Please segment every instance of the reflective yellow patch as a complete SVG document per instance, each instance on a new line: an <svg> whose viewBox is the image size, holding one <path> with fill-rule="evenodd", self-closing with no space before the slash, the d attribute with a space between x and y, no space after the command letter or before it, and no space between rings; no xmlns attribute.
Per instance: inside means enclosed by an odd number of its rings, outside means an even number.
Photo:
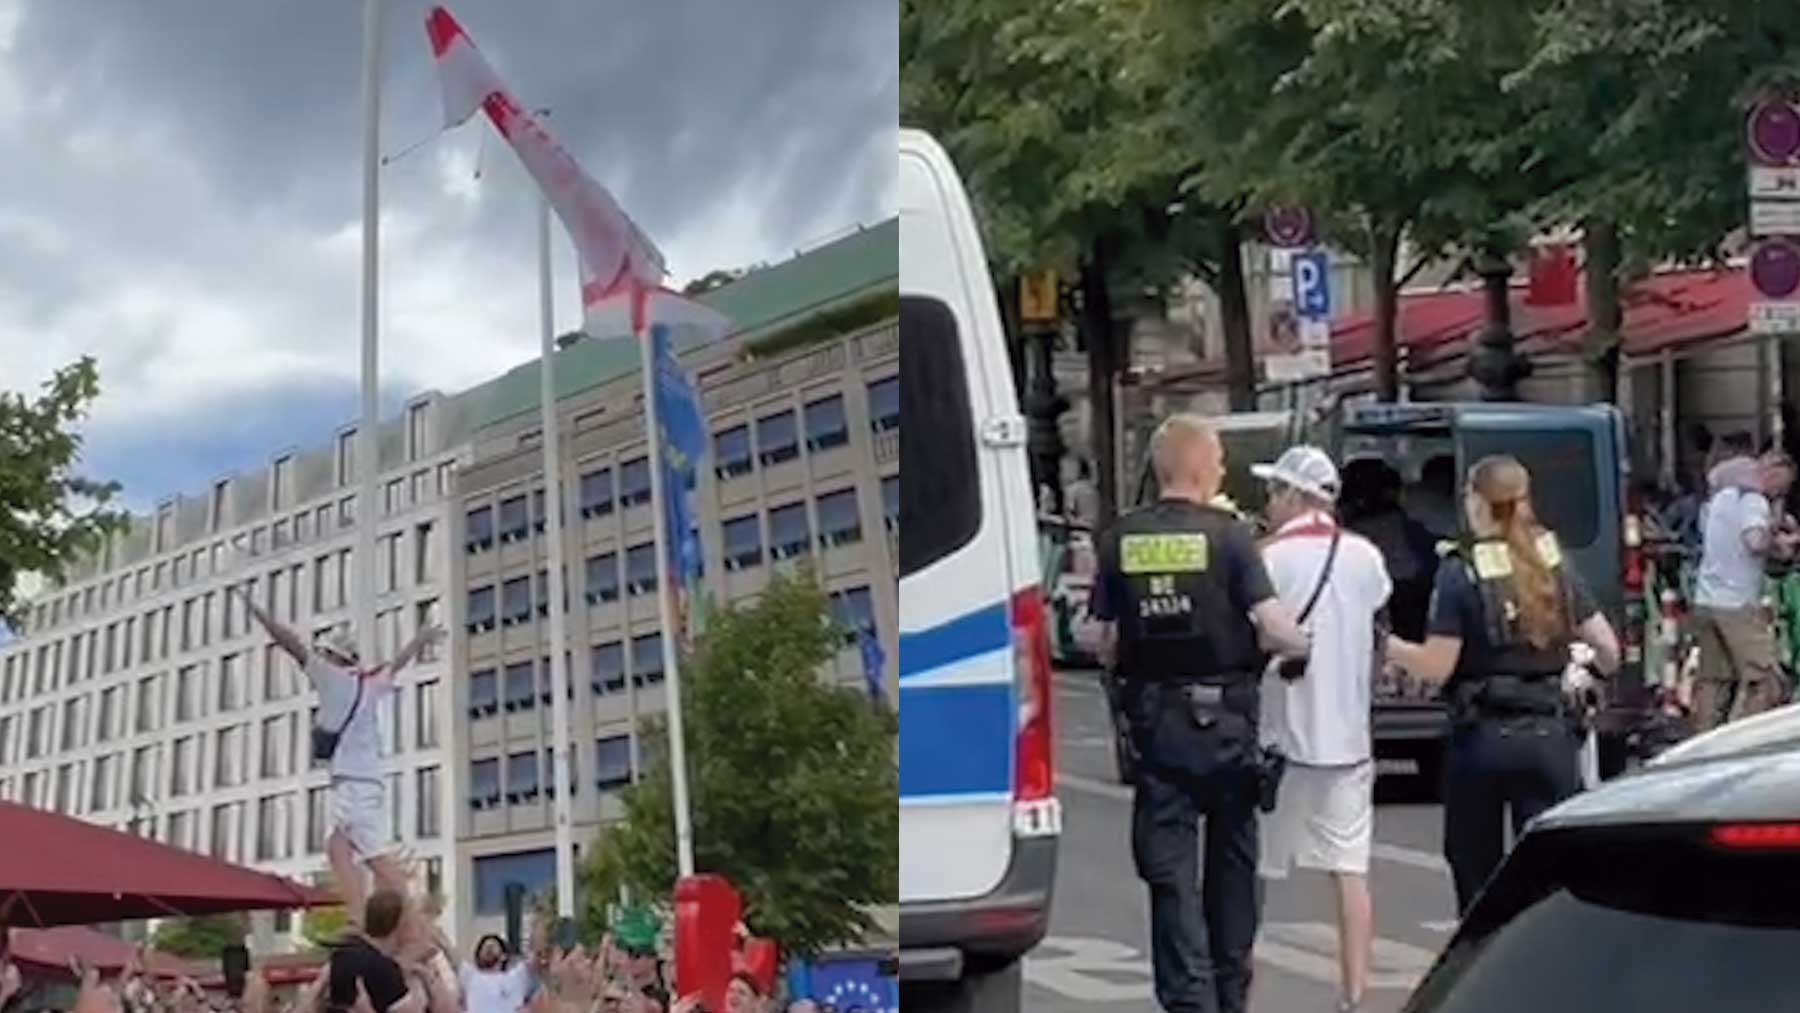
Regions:
<svg viewBox="0 0 1800 1013"><path fill-rule="evenodd" d="M1204 533L1172 533L1168 534L1127 534L1120 539L1121 570L1126 574L1196 572L1205 572L1209 565L1209 542Z"/></svg>
<svg viewBox="0 0 1800 1013"><path fill-rule="evenodd" d="M1541 558L1547 567L1555 568L1561 565L1562 559L1558 542L1553 533L1546 531L1538 536L1537 547Z"/></svg>
<svg viewBox="0 0 1800 1013"><path fill-rule="evenodd" d="M1506 545L1494 542L1480 542L1473 547L1473 561L1477 576L1484 580L1497 579L1512 576L1512 567L1510 553Z"/></svg>

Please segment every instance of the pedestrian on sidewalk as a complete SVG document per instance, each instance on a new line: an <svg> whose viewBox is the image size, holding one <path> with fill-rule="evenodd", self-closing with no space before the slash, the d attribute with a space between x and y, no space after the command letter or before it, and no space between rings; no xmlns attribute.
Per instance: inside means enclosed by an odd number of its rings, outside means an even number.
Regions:
<svg viewBox="0 0 1800 1013"><path fill-rule="evenodd" d="M1327 873L1336 886L1340 973L1340 1010L1358 1009L1367 986L1373 934L1372 907L1367 877L1372 842L1374 770L1370 718L1373 673L1378 663L1376 627L1393 587L1381 550L1363 536L1343 529L1332 513L1340 488L1338 469L1322 450L1301 445L1287 450L1272 464L1252 466L1252 474L1268 483L1267 514L1273 534L1262 544L1262 555L1277 594L1311 636L1312 647L1303 678L1282 678L1274 666L1264 681L1261 728L1264 743L1283 752L1288 762L1274 810L1264 821L1259 871L1265 879L1285 879L1292 867Z"/></svg>
<svg viewBox="0 0 1800 1013"><path fill-rule="evenodd" d="M1717 465L1711 477L1715 487L1702 513L1702 556L1696 583L1694 620L1701 667L1694 688L1693 721L1697 732L1705 732L1730 720L1766 711L1779 703L1782 691L1774 634L1761 605L1767 561L1792 558L1800 537L1774 514L1772 505L1783 501L1795 477L1795 463L1783 452L1773 451L1755 460L1740 458Z"/></svg>
<svg viewBox="0 0 1800 1013"><path fill-rule="evenodd" d="M1443 685L1452 728L1445 757L1444 846L1453 877L1459 913L1465 913L1504 856L1504 814L1510 809L1515 837L1532 818L1578 790L1577 731L1562 684L1574 642L1584 642L1594 649L1596 667L1605 674L1617 670L1620 653L1615 632L1585 585L1563 559L1556 536L1539 523L1531 499L1531 475L1515 457L1494 454L1471 468L1463 506L1473 540L1461 545L1438 570L1424 644L1388 637L1386 655L1416 678Z"/></svg>

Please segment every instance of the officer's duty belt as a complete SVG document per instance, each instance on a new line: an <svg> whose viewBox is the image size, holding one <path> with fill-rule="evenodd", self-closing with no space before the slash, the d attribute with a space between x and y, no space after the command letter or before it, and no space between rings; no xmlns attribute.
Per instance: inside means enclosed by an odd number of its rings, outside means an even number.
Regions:
<svg viewBox="0 0 1800 1013"><path fill-rule="evenodd" d="M1185 706L1193 704L1208 705L1254 717L1259 711L1258 688L1255 678L1248 673L1221 678L1146 681L1143 685L1147 685L1157 693L1160 700Z"/></svg>

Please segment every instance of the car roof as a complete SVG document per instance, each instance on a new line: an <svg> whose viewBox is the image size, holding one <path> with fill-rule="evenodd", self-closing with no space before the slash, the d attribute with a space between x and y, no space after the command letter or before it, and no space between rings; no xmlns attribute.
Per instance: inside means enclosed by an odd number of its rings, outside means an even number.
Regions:
<svg viewBox="0 0 1800 1013"><path fill-rule="evenodd" d="M1799 703L1741 720L1677 745L1642 767L1572 798L1544 814L1532 827L1536 831L1625 824L1777 820L1800 819L1800 707Z"/></svg>

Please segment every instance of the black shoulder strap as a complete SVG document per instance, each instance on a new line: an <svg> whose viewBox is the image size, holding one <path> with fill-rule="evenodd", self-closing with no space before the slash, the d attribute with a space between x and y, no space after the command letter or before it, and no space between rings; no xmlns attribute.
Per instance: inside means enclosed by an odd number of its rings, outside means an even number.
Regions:
<svg viewBox="0 0 1800 1013"><path fill-rule="evenodd" d="M364 677L362 673L353 668L355 687L352 706L336 734L340 737L346 732L350 723L354 720L363 695Z"/></svg>
<svg viewBox="0 0 1800 1013"><path fill-rule="evenodd" d="M1334 526L1326 557L1322 566L1316 585L1304 607L1296 618L1296 624L1304 624L1312 613L1328 582L1333 569L1341 538L1342 531L1341 526Z"/></svg>

